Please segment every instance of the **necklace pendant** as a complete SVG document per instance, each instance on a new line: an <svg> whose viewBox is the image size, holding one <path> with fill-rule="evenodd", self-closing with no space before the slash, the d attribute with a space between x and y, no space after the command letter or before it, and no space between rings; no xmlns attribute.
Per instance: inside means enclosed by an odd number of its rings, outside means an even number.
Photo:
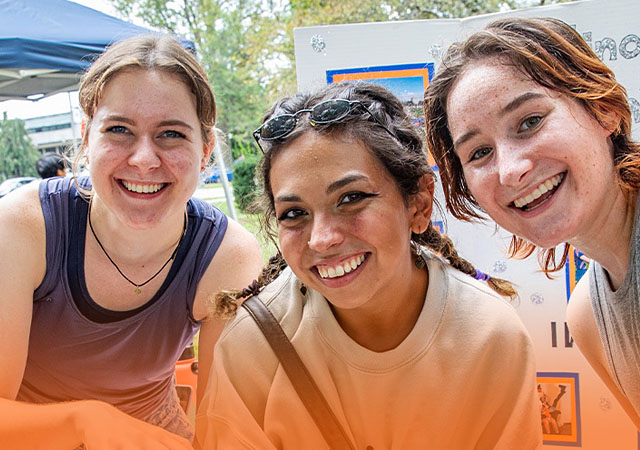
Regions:
<svg viewBox="0 0 640 450"><path fill-rule="evenodd" d="M135 292L134 290L135 294L140 295L142 291L141 290L139 287L136 287Z"/></svg>

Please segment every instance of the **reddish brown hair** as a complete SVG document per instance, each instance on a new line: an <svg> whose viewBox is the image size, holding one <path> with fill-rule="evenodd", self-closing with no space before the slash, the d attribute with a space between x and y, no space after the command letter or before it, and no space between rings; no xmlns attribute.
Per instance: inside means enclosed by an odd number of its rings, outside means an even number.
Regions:
<svg viewBox="0 0 640 450"><path fill-rule="evenodd" d="M640 187L640 145L631 139L631 113L626 91L616 80L613 71L605 65L576 31L564 22L551 18L504 18L491 23L483 30L475 33L463 42L455 43L448 48L438 72L425 91L425 123L428 149L438 164L448 210L457 218L462 220L485 219L477 202L466 183L461 163L454 150L449 128L446 104L451 90L470 63L492 57L499 57L521 69L536 83L575 99L605 128L613 130L611 137L614 149L614 162L618 171L620 188L627 194L635 194ZM560 270L567 261L568 243L565 248L560 262L556 262L555 249L542 249L538 260L546 273ZM536 246L514 235L510 248L510 255L525 258L532 254ZM616 123L612 123L612 117L616 117ZM627 195L628 200L635 195Z"/></svg>

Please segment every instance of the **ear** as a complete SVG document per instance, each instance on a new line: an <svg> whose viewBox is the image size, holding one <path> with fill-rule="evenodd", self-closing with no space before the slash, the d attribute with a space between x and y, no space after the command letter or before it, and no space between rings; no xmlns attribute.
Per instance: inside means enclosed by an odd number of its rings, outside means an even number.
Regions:
<svg viewBox="0 0 640 450"><path fill-rule="evenodd" d="M205 170L215 146L216 136L214 131L211 138L209 142L203 145L203 155L201 161L201 173Z"/></svg>
<svg viewBox="0 0 640 450"><path fill-rule="evenodd" d="M409 209L410 216L409 221L411 231L416 234L421 234L426 230L430 222L433 204L434 186L434 178L429 174L424 174L419 181L419 190L412 198L410 202Z"/></svg>

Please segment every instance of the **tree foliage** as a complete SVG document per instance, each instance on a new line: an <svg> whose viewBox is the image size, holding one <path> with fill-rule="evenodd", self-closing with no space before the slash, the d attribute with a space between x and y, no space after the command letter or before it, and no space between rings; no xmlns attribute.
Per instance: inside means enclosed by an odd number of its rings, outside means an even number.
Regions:
<svg viewBox="0 0 640 450"><path fill-rule="evenodd" d="M218 126L229 136L234 152L244 150L251 141L251 130L255 129L269 104L278 97L296 92L293 28L304 26L401 20L464 17L537 4L545 4L545 0L302 0L111 0L116 8L127 17L138 16L151 27L183 36L193 41L214 89L218 105ZM567 0L547 0L546 3L556 3Z"/></svg>
<svg viewBox="0 0 640 450"><path fill-rule="evenodd" d="M251 125L257 125L269 101L264 97L259 68L255 66L264 45L255 35L253 23L262 23L263 8L262 3L252 0L112 0L117 9L127 16L138 16L151 27L186 37L195 43L200 60L208 75L216 96L218 112L218 127L234 139L249 140Z"/></svg>
<svg viewBox="0 0 640 450"><path fill-rule="evenodd" d="M13 177L32 176L38 177L35 166L36 162L40 155L38 151L29 138L26 130L24 121L17 119L7 119L6 115L0 123L0 181Z"/></svg>
<svg viewBox="0 0 640 450"><path fill-rule="evenodd" d="M237 204L241 210L247 212L249 206L255 199L258 191L258 187L256 183L256 170L259 159L254 156L245 159L235 165L233 171L234 176L233 191Z"/></svg>

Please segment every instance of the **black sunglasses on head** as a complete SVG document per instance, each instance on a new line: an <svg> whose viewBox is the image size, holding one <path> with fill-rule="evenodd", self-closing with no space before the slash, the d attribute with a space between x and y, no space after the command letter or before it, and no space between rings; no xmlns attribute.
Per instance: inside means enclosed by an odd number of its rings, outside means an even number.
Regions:
<svg viewBox="0 0 640 450"><path fill-rule="evenodd" d="M304 113L309 113L309 123L313 126L317 124L325 124L338 121L347 116L355 107L360 107L366 110L372 118L394 138L396 137L386 126L379 121L363 103L357 100L352 101L345 99L332 99L320 103L309 109L300 110L292 114L284 114L276 116L266 121L257 129L253 133L254 138L262 152L265 153L260 144L260 139L267 141L282 138L291 133L295 128L298 122L298 117Z"/></svg>

